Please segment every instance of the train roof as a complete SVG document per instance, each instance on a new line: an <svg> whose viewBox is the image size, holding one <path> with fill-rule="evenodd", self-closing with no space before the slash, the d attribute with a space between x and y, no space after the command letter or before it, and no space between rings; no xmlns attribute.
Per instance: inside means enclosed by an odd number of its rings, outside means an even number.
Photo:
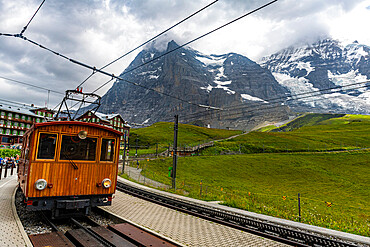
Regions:
<svg viewBox="0 0 370 247"><path fill-rule="evenodd" d="M36 123L25 133L33 131L38 128L41 127L45 126L66 125L75 125L88 126L101 129L106 130L115 134L122 136L123 134L123 133L112 128L102 125L93 123L76 121L50 121L52 122Z"/></svg>

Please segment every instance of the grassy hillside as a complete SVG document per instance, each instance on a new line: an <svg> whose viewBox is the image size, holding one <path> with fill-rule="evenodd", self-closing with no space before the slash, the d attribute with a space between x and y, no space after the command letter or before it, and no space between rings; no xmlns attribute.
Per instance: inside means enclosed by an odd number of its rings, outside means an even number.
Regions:
<svg viewBox="0 0 370 247"><path fill-rule="evenodd" d="M154 124L149 127L136 129L132 129L130 132L130 145L135 147L135 141L137 137L139 140L138 142L140 146L154 146L157 142L158 144L168 146L169 143L173 143L174 135L174 123L164 122L160 122ZM237 131L216 129L200 127L186 124L179 124L178 137L178 141L179 145L186 145L190 146L199 144L201 142L226 138L235 135L242 133L242 131Z"/></svg>
<svg viewBox="0 0 370 247"><path fill-rule="evenodd" d="M352 115L348 115L338 118L321 118L322 121L316 121L316 125L306 126L287 132L252 132L233 139L216 143L215 147L207 150L202 154L216 154L233 152L250 153L277 152L302 152L340 150L350 149L365 148L370 147L370 116ZM315 117L316 120L320 117Z"/></svg>
<svg viewBox="0 0 370 247"><path fill-rule="evenodd" d="M181 157L178 161L177 182L179 191L192 197L210 200L221 200L227 205L241 208L256 212L298 221L297 194L301 194L302 216L301 222L354 233L369 236L370 208L368 202L370 191L368 184L370 184L369 169L370 151L359 151L350 153L346 152L332 153L260 154L187 157ZM172 158L148 161L140 163L144 168L144 175L163 183L170 184L168 176L168 167L172 166Z"/></svg>
<svg viewBox="0 0 370 247"><path fill-rule="evenodd" d="M323 114L309 113L297 118L290 122L277 128L272 129L271 131L273 132L290 131L304 127L317 125L326 120L334 118L339 118L345 116L345 114Z"/></svg>

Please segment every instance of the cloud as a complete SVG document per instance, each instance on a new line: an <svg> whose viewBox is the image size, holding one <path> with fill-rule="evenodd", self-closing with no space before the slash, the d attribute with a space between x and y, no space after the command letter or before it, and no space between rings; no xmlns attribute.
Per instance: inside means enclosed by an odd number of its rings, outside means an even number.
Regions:
<svg viewBox="0 0 370 247"><path fill-rule="evenodd" d="M102 1L94 0L65 1L55 0L47 0L33 20L25 33L27 37L71 58L92 66L101 67L203 7L212 2L212 0L189 1L185 0L106 0ZM359 23L366 10L368 16L369 0L333 0L329 1L315 0L281 0L206 37L189 45L202 52L219 54L230 52L240 53L255 60L298 42L310 42L316 39L333 34L342 38L359 36L359 40L369 41L369 34L350 26L354 19ZM28 82L60 91L74 88L90 74L91 70L84 68L20 39L0 36L0 75ZM251 0L228 0L218 2L159 38L153 45L163 50L167 48L167 42L173 39L180 45L185 43L258 7L269 1ZM40 4L40 0L20 0L14 1L0 0L0 33L19 33ZM0 79L0 99L14 97L21 101L43 105L48 93L16 85L9 87L9 82ZM129 65L140 49L105 69L109 73L119 74ZM85 91L92 91L111 78L101 75L94 75L84 86ZM103 95L109 88L111 83L98 92ZM51 102L57 102L62 97L54 95ZM337 23L346 28L346 34L341 29ZM357 15L353 16L355 10Z"/></svg>

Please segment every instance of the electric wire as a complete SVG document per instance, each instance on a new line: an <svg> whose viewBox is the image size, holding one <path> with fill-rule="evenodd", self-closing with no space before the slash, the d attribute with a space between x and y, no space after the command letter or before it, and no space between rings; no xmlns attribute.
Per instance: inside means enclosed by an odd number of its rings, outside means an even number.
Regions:
<svg viewBox="0 0 370 247"><path fill-rule="evenodd" d="M30 105L26 105L28 104L18 102L5 99L0 99L0 101L1 101L9 103L14 104L13 106L18 107L25 107L32 108L32 106Z"/></svg>
<svg viewBox="0 0 370 247"><path fill-rule="evenodd" d="M43 0L41 4L40 4L38 8L31 18L27 24L20 33L21 37L23 34L26 30L30 24L33 19L36 15L42 6L44 4L45 0Z"/></svg>
<svg viewBox="0 0 370 247"><path fill-rule="evenodd" d="M6 80L21 84L36 88L52 92L57 94L61 94L64 95L64 93L50 89L38 86L28 83L20 81L13 79L8 78L6 77L0 76L0 78Z"/></svg>
<svg viewBox="0 0 370 247"><path fill-rule="evenodd" d="M128 55L152 41L156 39L162 35L169 31L175 27L179 25L192 17L206 9L214 4L220 0L216 0L195 12L184 19L178 22L165 30L161 32L155 36L148 40L131 50L107 64L100 68L101 69L103 69L109 66L123 58ZM88 77L77 86L77 88L81 87L84 83L92 77L96 72L94 70Z"/></svg>

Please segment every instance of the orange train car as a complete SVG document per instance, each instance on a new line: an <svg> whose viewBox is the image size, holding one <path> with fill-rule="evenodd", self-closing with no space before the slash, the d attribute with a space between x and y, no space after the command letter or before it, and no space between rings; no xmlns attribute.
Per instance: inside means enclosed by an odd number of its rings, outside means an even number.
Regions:
<svg viewBox="0 0 370 247"><path fill-rule="evenodd" d="M52 212L52 217L58 217L73 212L88 214L92 207L111 205L112 196L115 192L117 180L119 153L119 143L122 133L111 128L92 123L73 121L57 121L34 124L24 135L23 146L18 168L18 176L19 186L25 197L26 208L33 211L43 210Z"/></svg>

